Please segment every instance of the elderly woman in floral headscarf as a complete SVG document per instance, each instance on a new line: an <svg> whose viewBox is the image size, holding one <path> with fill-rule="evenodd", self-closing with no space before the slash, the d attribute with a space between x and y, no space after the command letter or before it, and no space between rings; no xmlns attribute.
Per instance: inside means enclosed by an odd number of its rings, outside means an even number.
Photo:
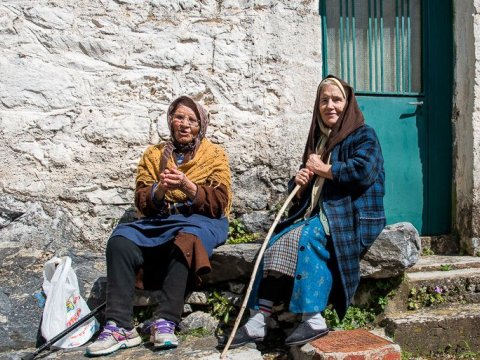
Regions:
<svg viewBox="0 0 480 360"><path fill-rule="evenodd" d="M361 255L373 242L385 226L385 219L383 203L384 189L384 173L382 152L375 131L364 123L364 118L358 106L353 90L348 84L333 76L328 76L319 85L301 168L295 176L293 183L301 186L296 201L288 213L290 217L276 228L276 235L271 239L263 260L263 271L259 272L255 288L250 298L251 316L245 325L240 328L232 342L232 348L249 342L263 340L266 330L266 318L271 314L273 304L284 299L288 303L290 312L302 314L302 323L286 338L285 343L291 346L304 344L328 333L328 328L321 314L328 304L332 303L340 318L343 318L357 288L360 278L359 264Z"/></svg>
<svg viewBox="0 0 480 360"><path fill-rule="evenodd" d="M199 275L210 272L209 257L215 247L225 242L228 232L228 222L226 217L229 213L232 201L230 169L225 151L205 138L209 117L205 108L190 98L183 96L173 101L168 110L168 123L171 135L171 140L147 148L138 165L136 181L135 202L137 210L143 217L136 221L118 225L114 230L107 244L107 303L105 315L107 323L97 340L86 349L87 355L104 355L120 349L139 345L142 340L132 325L134 290L140 273L143 277L140 285L147 289L158 289L160 294L151 329L150 340L156 348L166 348L178 346L178 341L174 332L182 314L185 295Z"/></svg>

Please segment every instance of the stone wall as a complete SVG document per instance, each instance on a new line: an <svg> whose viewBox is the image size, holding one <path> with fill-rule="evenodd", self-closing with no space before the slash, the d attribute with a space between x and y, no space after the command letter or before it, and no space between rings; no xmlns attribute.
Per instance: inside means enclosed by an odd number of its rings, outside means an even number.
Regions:
<svg viewBox="0 0 480 360"><path fill-rule="evenodd" d="M102 251L109 233L118 220L131 218L133 211L133 194L136 165L145 147L168 137L165 112L170 102L179 95L188 94L206 105L213 114L207 136L227 149L234 175L235 211L255 230L270 214L269 209L284 197L286 180L293 174L299 163L309 125L317 85L321 75L320 21L317 1L229 0L177 1L149 0L3 0L0 5L0 189L0 240L3 247L21 247L55 252L66 249Z"/></svg>

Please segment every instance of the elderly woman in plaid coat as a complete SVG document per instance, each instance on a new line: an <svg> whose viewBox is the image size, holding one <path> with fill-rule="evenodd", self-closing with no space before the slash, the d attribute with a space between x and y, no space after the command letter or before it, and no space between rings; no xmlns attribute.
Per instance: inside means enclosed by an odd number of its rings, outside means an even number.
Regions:
<svg viewBox="0 0 480 360"><path fill-rule="evenodd" d="M289 311L302 314L302 320L298 327L286 338L285 343L291 346L304 344L328 333L328 329L321 313L329 303L333 304L339 317L343 318L357 288L360 278L360 257L370 246L382 230L386 222L383 205L384 187L384 172L382 152L375 131L365 123L351 86L336 77L328 76L319 85L301 168L289 185L302 185L289 212L289 218L279 225L267 248L250 300L251 316L245 325L240 328L232 343L233 348L249 342L263 340L266 332L266 319L271 313L274 304L283 300L289 304Z"/></svg>

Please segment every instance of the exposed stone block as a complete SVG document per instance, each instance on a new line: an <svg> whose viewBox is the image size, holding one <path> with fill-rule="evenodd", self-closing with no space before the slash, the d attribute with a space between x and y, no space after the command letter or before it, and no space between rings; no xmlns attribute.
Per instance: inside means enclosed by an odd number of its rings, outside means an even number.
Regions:
<svg viewBox="0 0 480 360"><path fill-rule="evenodd" d="M371 333L363 329L355 329L357 330L338 331L334 331L323 337L309 343L300 348L291 348L296 360L305 360L309 359L322 360L401 360L400 346L377 335Z"/></svg>

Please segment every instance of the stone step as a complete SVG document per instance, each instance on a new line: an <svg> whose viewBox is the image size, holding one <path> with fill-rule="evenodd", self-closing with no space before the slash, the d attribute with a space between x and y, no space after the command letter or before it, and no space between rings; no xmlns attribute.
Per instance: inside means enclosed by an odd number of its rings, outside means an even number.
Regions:
<svg viewBox="0 0 480 360"><path fill-rule="evenodd" d="M444 302L455 302L480 303L480 259L475 257L428 256L430 257L422 257L416 265L405 273L404 280L396 290L395 295L391 297L385 310L386 314L415 309L426 306L435 305Z"/></svg>
<svg viewBox="0 0 480 360"><path fill-rule="evenodd" d="M294 360L353 360L401 360L401 353L399 345L368 331L364 329L355 329L357 330L333 331L323 337L313 341L301 347L291 347L291 353Z"/></svg>
<svg viewBox="0 0 480 360"><path fill-rule="evenodd" d="M451 301L459 300L457 301L480 302L480 268L465 268L446 271L427 271L407 273L406 276L406 281L409 285L409 289L415 288L419 289L423 287L435 289Z"/></svg>
<svg viewBox="0 0 480 360"><path fill-rule="evenodd" d="M434 255L432 256L421 256L416 264L412 267L407 270L408 273L417 272L437 271L441 271L442 267L450 265L454 269L476 268L480 268L480 257L466 256L440 256Z"/></svg>
<svg viewBox="0 0 480 360"><path fill-rule="evenodd" d="M431 355L432 353L459 352L465 351L480 352L480 316L480 304L467 304L455 303L440 307L434 308L425 308L415 311L394 313L388 314L381 324L385 329L386 335L394 339L400 346L403 351L409 352L415 355Z"/></svg>

